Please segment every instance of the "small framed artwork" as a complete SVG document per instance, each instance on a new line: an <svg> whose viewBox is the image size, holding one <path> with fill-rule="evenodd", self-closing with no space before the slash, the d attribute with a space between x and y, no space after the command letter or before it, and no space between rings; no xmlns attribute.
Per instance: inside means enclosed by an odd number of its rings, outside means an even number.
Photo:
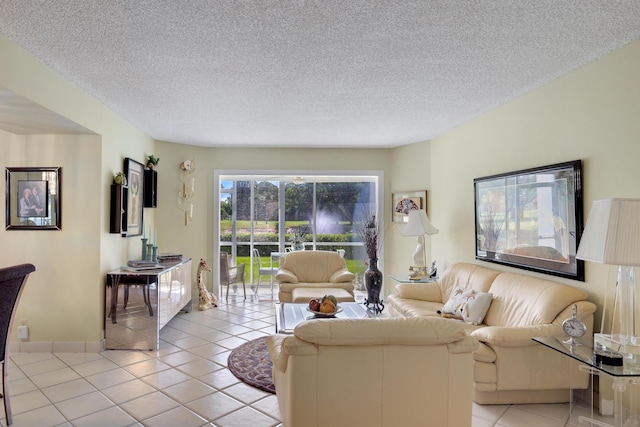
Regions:
<svg viewBox="0 0 640 427"><path fill-rule="evenodd" d="M127 216L127 226L126 233L122 236L127 237L142 235L143 225L143 199L144 177L144 167L141 163L129 158L125 158L124 163L124 173L127 179L128 190L126 203L124 209Z"/></svg>
<svg viewBox="0 0 640 427"><path fill-rule="evenodd" d="M424 209L426 212L427 204L427 190L421 190L419 191L413 191L392 193L392 222L397 223L406 223L408 220L408 214L410 210L417 210Z"/></svg>
<svg viewBox="0 0 640 427"><path fill-rule="evenodd" d="M20 167L14 168L7 167L6 172L6 230L61 230L61 198L60 194L61 186L61 167L33 168Z"/></svg>

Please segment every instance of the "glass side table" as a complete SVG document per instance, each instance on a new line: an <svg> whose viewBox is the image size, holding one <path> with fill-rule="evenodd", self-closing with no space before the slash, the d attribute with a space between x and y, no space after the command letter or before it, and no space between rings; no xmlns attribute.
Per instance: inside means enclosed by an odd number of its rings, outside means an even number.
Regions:
<svg viewBox="0 0 640 427"><path fill-rule="evenodd" d="M601 363L601 358L612 356L616 359L615 354L603 352L604 350L594 350L593 340L589 338L579 339L580 345L572 345L562 342L566 337L533 337L534 341L573 359L580 362L579 369L592 375L600 377L600 393L607 393L606 386L611 385L613 393L613 416L594 418L593 403L593 397L591 401L591 417L579 416L579 422L587 426L612 427L640 426L640 415L637 401L640 396L640 370L630 368L623 366L614 366ZM573 399L571 399L572 406L573 410ZM612 425L609 421L613 421Z"/></svg>
<svg viewBox="0 0 640 427"><path fill-rule="evenodd" d="M425 283L434 282L438 280L438 277L423 277L416 279L410 279L408 275L390 275L389 277L393 280L399 283Z"/></svg>

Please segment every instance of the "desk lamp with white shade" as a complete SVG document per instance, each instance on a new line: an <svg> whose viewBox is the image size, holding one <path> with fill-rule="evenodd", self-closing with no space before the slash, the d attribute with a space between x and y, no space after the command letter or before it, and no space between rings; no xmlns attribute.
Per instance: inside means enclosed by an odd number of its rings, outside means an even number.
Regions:
<svg viewBox="0 0 640 427"><path fill-rule="evenodd" d="M638 303L640 295L635 289L634 276L634 267L640 266L640 199L619 199L594 200L577 252L576 258L588 261L618 266L616 289L610 330L604 330L594 336L595 343L603 345L623 354L629 363L635 365L640 364L640 337L637 336L635 314L640 307ZM617 321L619 325L617 332L614 326Z"/></svg>
<svg viewBox="0 0 640 427"><path fill-rule="evenodd" d="M408 221L401 234L405 236L417 236L418 242L416 249L413 255L413 265L411 266L414 276L417 272L418 275L427 276L425 245L425 235L431 235L436 234L440 231L431 224L425 210L410 210L408 214Z"/></svg>

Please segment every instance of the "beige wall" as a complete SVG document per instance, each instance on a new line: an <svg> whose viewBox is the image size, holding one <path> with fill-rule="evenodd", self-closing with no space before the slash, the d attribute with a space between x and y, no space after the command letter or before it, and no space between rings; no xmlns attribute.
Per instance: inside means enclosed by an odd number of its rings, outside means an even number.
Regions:
<svg viewBox="0 0 640 427"><path fill-rule="evenodd" d="M70 336L75 341L98 341L99 335L95 333L101 326L95 313L100 312L100 300L93 291L101 285L95 272L99 271L100 219L100 205L94 202L101 186L99 175L91 172L100 167L100 145L98 136L17 136L0 131L0 167L62 167L61 215L63 231L3 230L1 240L3 266L27 262L37 266L37 271L33 273L23 294L23 303L19 305L16 322L29 325L32 341L66 341ZM5 211L1 210L2 223L5 224ZM6 181L1 180L2 195Z"/></svg>
<svg viewBox="0 0 640 427"><path fill-rule="evenodd" d="M158 229L159 251L179 251L192 258L213 257L213 174L215 170L383 170L385 178L385 274L405 272L415 245L414 239L400 236L402 225L391 225L388 199L393 191L428 190L428 215L441 233L426 239L431 248L428 258L437 260L440 269L457 261L474 262L473 179L481 176L576 159L584 160L585 215L593 200L616 196L639 197L640 122L635 116L640 109L640 82L633 72L640 67L640 43L636 43L457 128L433 140L391 150L241 149L210 149L155 141L0 35L0 85L90 129L95 136L20 136L0 132L0 166L63 166L63 231L0 231L2 266L32 261L37 267L19 309L18 318L29 324L33 341L99 342L103 315L104 273L140 255L140 239L108 234L109 190L113 174L121 169L125 156L143 162L149 153L160 156L158 209L144 209L145 225ZM185 227L182 213L176 208L179 163L187 158L197 160L194 220ZM610 276L608 267L587 263L587 282L564 281L588 291L597 303ZM387 280L387 293L393 289Z"/></svg>
<svg viewBox="0 0 640 427"><path fill-rule="evenodd" d="M432 240L433 255L445 265L460 261L481 263L474 259L474 209L473 178L578 159L583 159L584 212L586 217L594 200L615 197L640 197L640 121L637 116L640 109L640 81L636 72L640 67L640 43L635 43L614 53L459 127L433 140L431 144L431 178L430 211L433 222L440 230L440 234ZM559 280L588 291L592 296L593 301L600 304L610 275L609 267L586 262L586 282Z"/></svg>
<svg viewBox="0 0 640 427"><path fill-rule="evenodd" d="M154 141L117 115L5 38L0 35L0 85L89 129L94 135L43 135L19 136L0 131L0 167L62 166L62 231L34 231L0 230L1 266L28 262L35 264L37 271L32 274L18 309L16 320L26 322L30 330L30 338L21 343L23 349L44 349L56 342L68 342L78 344L64 349L83 351L85 347L94 350L100 342L103 318L104 288L105 273L140 253L140 240L133 238L125 239L115 234L109 234L109 188L115 172L122 170L125 156L142 161L152 152ZM145 220L152 224L154 216L153 210L145 208ZM0 221L5 222L3 209ZM3 191L5 183L3 179L0 187Z"/></svg>
<svg viewBox="0 0 640 427"><path fill-rule="evenodd" d="M391 151L391 173L386 203L389 210L391 209L391 194L398 192L427 190L427 213L435 228L441 228L431 219L435 208L431 203L431 193L432 189L430 167L431 159L429 142L422 142L397 148ZM400 276L407 276L409 267L412 263L413 255L417 245L417 237L407 237L400 234L406 225L391 222L391 216L388 216L385 238L385 253L388 255L385 262L386 272ZM447 238L441 233L431 236L425 236L425 241L427 264L433 260L431 245L436 239ZM395 283L388 279L385 283L385 289L387 293L394 292ZM441 265L441 260L436 258L437 266Z"/></svg>
<svg viewBox="0 0 640 427"><path fill-rule="evenodd" d="M164 142L156 142L156 153L161 159L158 171L158 207L156 217L159 233L159 252L176 251L196 260L204 257L213 268L214 252L214 215L213 204L214 198L219 196L214 184L214 174L215 170L238 171L298 170L345 171L382 171L389 176L389 150L383 149L374 150L350 149L262 149L204 148ZM177 194L181 187L179 179L179 164L186 159L195 159L196 169L193 175L195 179L195 194L192 200L194 207L193 220L185 227L184 215L177 207ZM211 289L213 278L209 274L203 277L206 285Z"/></svg>

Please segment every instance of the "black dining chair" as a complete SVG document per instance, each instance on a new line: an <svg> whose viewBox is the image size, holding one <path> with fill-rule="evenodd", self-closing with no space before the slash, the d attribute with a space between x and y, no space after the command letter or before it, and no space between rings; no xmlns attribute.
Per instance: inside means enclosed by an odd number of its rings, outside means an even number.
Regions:
<svg viewBox="0 0 640 427"><path fill-rule="evenodd" d="M15 310L18 304L23 289L29 274L36 270L35 266L31 264L23 264L4 268L0 268L0 363L2 363L2 395L4 403L5 414L7 425L11 425L13 421L10 406L8 384L8 370L6 358L9 354L10 338Z"/></svg>

